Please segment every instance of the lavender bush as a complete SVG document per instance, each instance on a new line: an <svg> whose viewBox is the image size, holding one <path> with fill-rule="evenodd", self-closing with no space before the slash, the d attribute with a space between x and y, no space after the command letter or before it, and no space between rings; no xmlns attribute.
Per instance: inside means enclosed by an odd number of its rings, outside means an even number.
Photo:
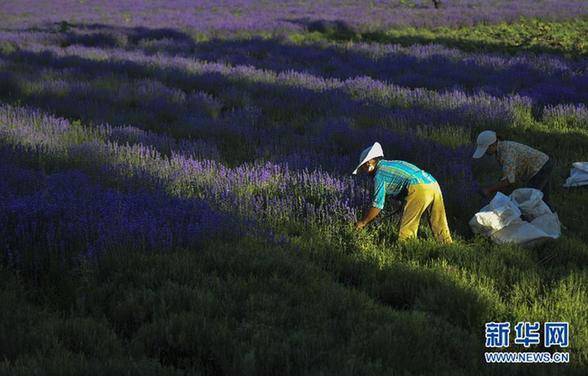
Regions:
<svg viewBox="0 0 588 376"><path fill-rule="evenodd" d="M1 221L4 259L10 266L29 272L38 273L57 259L63 269L79 257L93 258L107 251L122 251L132 249L140 251L156 251L178 248L198 249L203 239L210 239L228 229L222 225L226 222L205 203L197 200L184 201L170 198L165 195L149 193L123 193L103 188L91 182L85 174L77 171L70 171L42 176L33 183L41 186L36 190L25 195L18 185L1 200ZM36 173L33 170L8 171L13 177L21 179L20 184L28 183L25 178ZM236 224L233 231L240 230Z"/></svg>

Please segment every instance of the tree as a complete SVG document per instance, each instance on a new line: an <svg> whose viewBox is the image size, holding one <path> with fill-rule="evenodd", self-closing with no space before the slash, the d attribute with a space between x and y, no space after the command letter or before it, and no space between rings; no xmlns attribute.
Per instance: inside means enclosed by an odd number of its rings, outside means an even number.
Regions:
<svg viewBox="0 0 588 376"><path fill-rule="evenodd" d="M441 3L441 1L439 0L433 0L434 7L437 9L440 7Z"/></svg>

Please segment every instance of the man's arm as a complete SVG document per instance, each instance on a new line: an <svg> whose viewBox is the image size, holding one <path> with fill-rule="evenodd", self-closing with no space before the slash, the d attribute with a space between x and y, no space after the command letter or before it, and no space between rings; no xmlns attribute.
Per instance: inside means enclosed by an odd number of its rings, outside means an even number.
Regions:
<svg viewBox="0 0 588 376"><path fill-rule="evenodd" d="M515 181L517 166L516 159L513 154L509 149L505 149L502 153L500 159L502 167L503 176L500 181L495 184L480 191L486 198L492 198L496 192L504 190L510 187Z"/></svg>
<svg viewBox="0 0 588 376"><path fill-rule="evenodd" d="M356 223L356 228L359 230L366 226L369 223L380 213L384 206L386 193L385 190L385 183L381 176L377 172L374 178L374 186L372 194L372 206L365 215L364 218L357 222Z"/></svg>
<svg viewBox="0 0 588 376"><path fill-rule="evenodd" d="M381 209L375 207L371 207L366 214L363 219L357 222L356 224L356 228L358 229L362 229L366 225L372 221L376 216L378 216L381 211Z"/></svg>

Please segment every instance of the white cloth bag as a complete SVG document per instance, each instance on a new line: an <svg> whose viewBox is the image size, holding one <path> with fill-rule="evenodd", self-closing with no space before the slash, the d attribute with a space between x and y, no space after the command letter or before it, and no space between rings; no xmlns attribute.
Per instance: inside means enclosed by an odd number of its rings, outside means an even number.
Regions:
<svg viewBox="0 0 588 376"><path fill-rule="evenodd" d="M489 237L496 243L500 244L509 243L515 243L527 246L535 245L549 239L557 239L561 234L561 225L557 215L543 202L543 192L530 188L521 188L513 191L509 197L501 193L497 193L491 202L474 215L469 224L474 233Z"/></svg>
<svg viewBox="0 0 588 376"><path fill-rule="evenodd" d="M521 212L517 206L511 201L509 197L499 192L498 192L489 204L481 209L480 212L476 213L469 223L474 232L489 236L493 233L501 229L514 223L523 222L520 218Z"/></svg>
<svg viewBox="0 0 588 376"><path fill-rule="evenodd" d="M571 170L570 171L570 175L563 186L566 187L574 187L588 185L588 162L574 162Z"/></svg>

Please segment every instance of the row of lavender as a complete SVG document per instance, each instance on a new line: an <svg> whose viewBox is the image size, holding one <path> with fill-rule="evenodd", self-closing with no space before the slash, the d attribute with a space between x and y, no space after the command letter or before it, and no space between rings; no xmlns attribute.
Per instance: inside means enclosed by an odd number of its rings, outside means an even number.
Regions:
<svg viewBox="0 0 588 376"><path fill-rule="evenodd" d="M131 192L123 193L97 185L85 173L74 170L45 174L38 170L18 166L4 151L0 169L3 178L0 182L0 228L2 256L7 265L34 274L45 271L53 265L54 270L62 270L81 258L90 259L107 251L126 251L130 250L150 252L182 248L197 250L205 239L210 239L221 234L235 234L241 231L238 223L216 213L203 200L182 200L157 192Z"/></svg>
<svg viewBox="0 0 588 376"><path fill-rule="evenodd" d="M358 30L368 30L399 26L433 27L440 26L457 26L517 20L521 17L539 17L545 19L563 19L588 13L588 4L582 0L542 0L539 5L535 0L520 0L516 1L500 0L491 1L461 0L441 1L440 9L435 9L431 0L389 0L369 1L353 0L344 2L333 0L318 1L308 0L291 0L276 2L260 0L203 0L196 2L188 0L118 0L110 2L69 0L46 1L24 0L5 0L0 3L0 22L10 26L37 25L40 21L55 22L66 20L71 22L102 23L117 25L166 27L172 25L208 33L267 31L302 30L319 17L325 20L339 20Z"/></svg>
<svg viewBox="0 0 588 376"><path fill-rule="evenodd" d="M250 210L260 204L240 202L240 198L260 194L264 200L293 198L293 204L301 204L292 193L299 190L303 197L314 197L316 208L332 204L338 208L346 205L347 209L357 205L365 192L357 188L351 177L337 178L326 172L292 169L287 163L277 164L268 162L246 163L231 169L212 159L196 159L189 153L202 145L202 141L183 141L180 148L165 156L157 150L156 145L176 145L177 141L164 136L138 130L134 130L135 144L116 142L121 133L128 134L129 127L123 128L104 126L96 128L87 128L60 118L55 118L37 110L3 105L0 112L0 121L3 143L11 146L16 154L33 161L42 161L45 168L50 169L67 167L85 169L124 190L146 187L156 190L164 189L172 195L212 199L219 207L229 210L242 210L239 214L251 214ZM313 220L319 217L308 218L300 213L293 215L298 209L308 210L311 206L301 205L283 213L284 217ZM348 209L346 220L352 218L353 211ZM144 146L151 141L154 146Z"/></svg>
<svg viewBox="0 0 588 376"><path fill-rule="evenodd" d="M0 39L6 43L5 50L12 44L14 49L37 45L68 47L75 46L132 51L149 55L190 58L195 60L254 67L275 72L297 71L314 76L343 80L359 76L368 76L376 80L404 87L451 91L459 90L470 94L483 93L499 96L518 94L532 99L535 106L554 105L562 103L579 103L588 104L588 94L585 89L588 84L588 62L584 60L575 61L552 55L537 55L523 54L514 56L492 53L469 53L436 45L415 45L404 47L398 45L315 43L296 44L283 39L245 39L215 40L197 43L189 35L170 29L153 29L82 25L64 33L45 31L0 32Z"/></svg>

